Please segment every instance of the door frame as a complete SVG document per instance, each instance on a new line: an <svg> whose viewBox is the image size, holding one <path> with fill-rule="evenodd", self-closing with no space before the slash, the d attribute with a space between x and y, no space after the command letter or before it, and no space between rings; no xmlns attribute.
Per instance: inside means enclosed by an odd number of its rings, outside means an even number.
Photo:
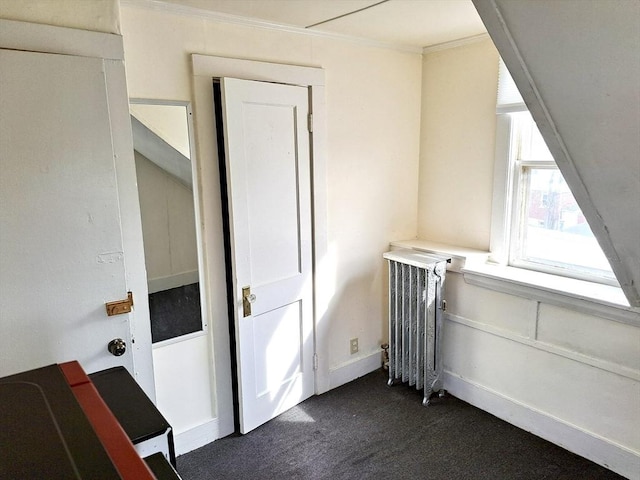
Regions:
<svg viewBox="0 0 640 480"><path fill-rule="evenodd" d="M311 135L311 183L313 284L313 319L315 352L317 356L317 367L315 371L315 394L329 391L328 338L327 308L332 297L330 272L325 263L329 252L327 239L326 124L325 99L325 71L317 67L290 65L231 58L193 54L191 58L194 84L194 117L196 144L199 158L211 160L200 162L199 178L204 179L201 190L205 231L204 240L207 262L206 271L211 289L210 335L214 378L214 402L218 424L218 436L222 437L234 432L234 413L232 393L232 375L229 328L227 310L226 270L224 254L224 235L222 223L222 205L220 195L220 176L218 168L218 153L213 95L213 79L223 77L297 85L308 88L310 111L313 116L313 131Z"/></svg>
<svg viewBox="0 0 640 480"><path fill-rule="evenodd" d="M136 380L151 399L155 401L155 390L147 289L141 223L129 112L128 95L125 76L123 39L120 35L19 21L0 19L0 47L5 49L98 58L104 61L106 87L110 111L110 121L114 158L114 164L119 204L126 286L133 293L135 304L132 313L128 314L131 337L136 342L129 345Z"/></svg>

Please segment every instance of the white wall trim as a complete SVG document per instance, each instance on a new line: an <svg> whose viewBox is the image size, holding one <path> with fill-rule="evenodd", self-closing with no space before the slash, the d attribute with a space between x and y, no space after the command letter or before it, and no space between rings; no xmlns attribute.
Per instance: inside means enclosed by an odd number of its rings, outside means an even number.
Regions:
<svg viewBox="0 0 640 480"><path fill-rule="evenodd" d="M625 305L626 301L621 288L586 281L562 277L555 275L532 271L520 268L508 267L487 264L470 266L465 266L462 272L467 283L485 288L535 300L592 315L635 326L640 326L640 309Z"/></svg>
<svg viewBox="0 0 640 480"><path fill-rule="evenodd" d="M193 271L185 272L163 277L151 278L148 279L148 290L149 294L174 288L199 282L199 273L198 269Z"/></svg>
<svg viewBox="0 0 640 480"><path fill-rule="evenodd" d="M323 86L325 81L324 70L318 67L294 65L249 60L207 55L193 54L192 59L193 75L198 76L205 76L210 78L213 71L216 77L228 77L269 82L282 82L283 78L287 78L287 84L292 84L304 86Z"/></svg>
<svg viewBox="0 0 640 480"><path fill-rule="evenodd" d="M109 113L111 125L115 169L125 265L125 272L127 287L137 299L129 321L131 331L133 360L135 379L154 402L156 398L152 351L152 344L148 298L148 291L143 242L142 226L135 165L124 64L122 60L112 60L106 59L104 63L105 76L112 79L107 83L107 95L109 99ZM123 37L115 36L121 43Z"/></svg>
<svg viewBox="0 0 640 480"><path fill-rule="evenodd" d="M422 54L428 54L449 49L463 46L484 41L490 39L488 32L480 34L451 41L441 43L424 47L422 50Z"/></svg>
<svg viewBox="0 0 640 480"><path fill-rule="evenodd" d="M306 28L235 15L165 2L157 0L121 0L121 5L150 9L176 15L193 16L211 21L290 33L339 40L376 48L382 48L411 53L422 54L422 48L410 45L382 41Z"/></svg>
<svg viewBox="0 0 640 480"><path fill-rule="evenodd" d="M70 55L117 60L124 60L124 53L122 36L113 34L78 29L25 22L4 19L0 19L0 47L17 50Z"/></svg>
<svg viewBox="0 0 640 480"><path fill-rule="evenodd" d="M378 369L382 367L382 362L381 351L375 351L373 352L346 362L334 368L329 371L329 390L341 386Z"/></svg>
<svg viewBox="0 0 640 480"><path fill-rule="evenodd" d="M640 381L640 371L636 369L631 368L598 358L593 357L559 347L555 345L524 337L512 332L486 324L475 321L456 315L445 313L443 317L445 321L452 322L512 341L556 355L612 373L617 375L637 381Z"/></svg>
<svg viewBox="0 0 640 480"><path fill-rule="evenodd" d="M174 433L174 441L176 456L184 454L194 450L212 442L220 437L219 427L217 418L216 418L205 423L179 433Z"/></svg>
<svg viewBox="0 0 640 480"><path fill-rule="evenodd" d="M443 380L445 389L458 398L498 417L516 426L588 459L631 479L640 479L640 454L618 444L614 443L574 425L535 409L471 381L460 377L451 372L445 370Z"/></svg>
<svg viewBox="0 0 640 480"><path fill-rule="evenodd" d="M509 208L513 203L513 194L516 190L514 170L515 164L509 160L512 130L512 119L510 115L498 114L496 118L496 137L495 148L492 205L490 237L490 261L502 265L508 264L508 257L511 233L512 215L513 209Z"/></svg>

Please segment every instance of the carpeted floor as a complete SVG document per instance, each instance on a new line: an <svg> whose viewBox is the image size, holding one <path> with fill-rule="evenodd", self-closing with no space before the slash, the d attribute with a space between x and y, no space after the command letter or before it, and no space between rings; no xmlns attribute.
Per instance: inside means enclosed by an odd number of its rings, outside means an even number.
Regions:
<svg viewBox="0 0 640 480"><path fill-rule="evenodd" d="M608 470L524 431L449 395L442 399L434 398L430 407L423 407L421 393L405 385L386 387L386 372L380 370L320 396L313 397L264 425L244 436L235 435L221 439L178 458L178 470L184 480L225 479L315 479L350 480L380 478L389 479L555 479L619 479L623 478Z"/></svg>

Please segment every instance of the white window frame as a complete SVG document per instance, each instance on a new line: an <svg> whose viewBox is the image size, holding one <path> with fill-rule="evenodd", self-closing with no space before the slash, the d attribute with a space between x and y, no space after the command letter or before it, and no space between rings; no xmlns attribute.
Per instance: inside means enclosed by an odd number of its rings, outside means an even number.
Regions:
<svg viewBox="0 0 640 480"><path fill-rule="evenodd" d="M496 127L496 153L494 171L494 188L490 252L489 261L501 265L527 269L555 275L609 285L618 286L615 276L602 276L595 271L579 268L569 268L531 261L522 258L520 237L523 218L525 196L524 185L524 173L526 168L558 168L556 162L551 160L540 160L530 161L517 159L518 140L514 120L510 113L528 110L523 104L513 105L498 111Z"/></svg>
<svg viewBox="0 0 640 480"><path fill-rule="evenodd" d="M496 151L494 169L494 181L489 263L547 273L558 276L620 287L612 271L611 277L605 277L594 271L578 267L574 269L558 266L548 265L522 259L520 254L521 240L520 235L524 209L523 198L523 170L528 167L538 167L557 168L557 164L552 158L547 161L529 160L518 160L518 138L512 113L529 111L505 65L500 58L499 67L497 105L496 110Z"/></svg>

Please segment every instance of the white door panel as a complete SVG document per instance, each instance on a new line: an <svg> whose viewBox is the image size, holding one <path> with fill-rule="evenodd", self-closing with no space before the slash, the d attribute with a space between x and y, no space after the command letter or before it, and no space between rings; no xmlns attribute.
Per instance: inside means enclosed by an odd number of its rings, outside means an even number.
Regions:
<svg viewBox="0 0 640 480"><path fill-rule="evenodd" d="M303 336L302 313L299 301L259 315L260 319L254 323L253 339L264 343L267 348L254 350L254 365L256 372L256 388L255 392L257 396L269 395L278 389L280 385L291 380L302 372L302 347L301 340Z"/></svg>
<svg viewBox="0 0 640 480"><path fill-rule="evenodd" d="M114 357L106 350L110 339L121 338L131 347L129 315L107 317L104 303L127 297L123 242L104 63L102 59L6 50L0 50L0 59L0 312L2 334L0 344L0 375L57 362L79 360L86 370L93 371L115 365L124 365L133 373L131 348L122 357Z"/></svg>
<svg viewBox="0 0 640 480"><path fill-rule="evenodd" d="M297 169L297 154L295 141L296 113L295 109L288 105L268 105L245 103L243 107L243 126L245 135L246 167L249 174L247 178L247 213L250 219L249 230L249 248L253 287L264 285L283 279L299 275L301 270L299 224L298 212ZM262 151L265 145L268 150ZM277 191L277 195L270 194Z"/></svg>
<svg viewBox="0 0 640 480"><path fill-rule="evenodd" d="M240 401L241 431L245 433L314 394L313 349L310 175L309 136L307 131L308 95L307 88L225 78L222 83L233 264ZM243 317L242 289L248 285L255 298L250 316Z"/></svg>

